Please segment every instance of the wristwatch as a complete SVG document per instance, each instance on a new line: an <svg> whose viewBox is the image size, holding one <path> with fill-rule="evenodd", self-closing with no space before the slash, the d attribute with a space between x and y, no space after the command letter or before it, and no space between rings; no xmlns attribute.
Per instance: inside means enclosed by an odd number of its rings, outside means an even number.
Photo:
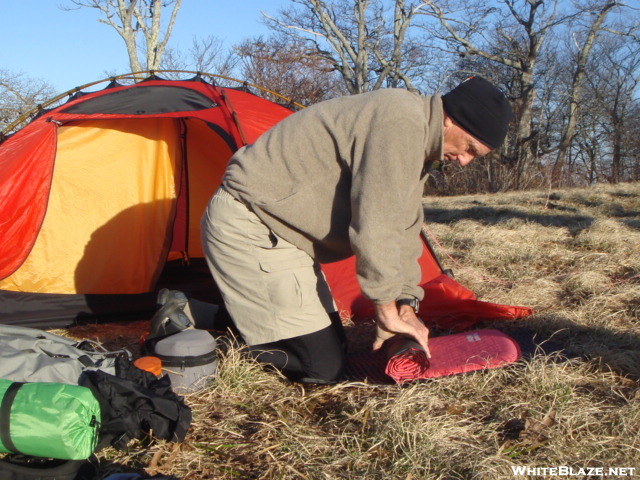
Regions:
<svg viewBox="0 0 640 480"><path fill-rule="evenodd" d="M416 314L418 314L419 310L419 301L417 298L413 297L411 298L404 298L396 300L396 304L398 308L402 305L408 305L413 309Z"/></svg>

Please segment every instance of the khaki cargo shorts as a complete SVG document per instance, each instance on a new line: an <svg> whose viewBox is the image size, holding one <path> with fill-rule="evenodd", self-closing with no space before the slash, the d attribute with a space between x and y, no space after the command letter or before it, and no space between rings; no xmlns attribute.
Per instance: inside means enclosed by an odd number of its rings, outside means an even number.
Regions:
<svg viewBox="0 0 640 480"><path fill-rule="evenodd" d="M202 219L202 242L207 262L230 315L248 345L257 345L286 339L315 332L331 325L328 314L337 311L328 287L319 265L305 252L275 234L252 212L244 204L234 199L224 188L219 188L210 201Z"/></svg>

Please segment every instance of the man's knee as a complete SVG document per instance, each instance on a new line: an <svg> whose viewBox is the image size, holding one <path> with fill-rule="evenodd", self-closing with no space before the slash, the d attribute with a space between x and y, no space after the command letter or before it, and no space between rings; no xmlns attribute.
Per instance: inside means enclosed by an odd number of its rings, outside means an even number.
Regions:
<svg viewBox="0 0 640 480"><path fill-rule="evenodd" d="M319 331L288 340L289 345L299 357L303 366L303 381L318 383L329 383L339 380L345 368L346 360L346 353L345 344L335 326L331 325Z"/></svg>
<svg viewBox="0 0 640 480"><path fill-rule="evenodd" d="M310 369L305 369L304 375L299 379L303 383L330 384L338 382L341 378L345 368L345 357L342 352L339 356L335 356L331 358L327 358L319 365L314 365L314 368Z"/></svg>
<svg viewBox="0 0 640 480"><path fill-rule="evenodd" d="M320 331L267 344L257 345L250 347L252 357L262 363L271 365L284 373L289 379L306 383L316 383L323 384L334 383L340 379L345 368L346 360L346 352L343 339L339 335L334 326L330 325Z"/></svg>

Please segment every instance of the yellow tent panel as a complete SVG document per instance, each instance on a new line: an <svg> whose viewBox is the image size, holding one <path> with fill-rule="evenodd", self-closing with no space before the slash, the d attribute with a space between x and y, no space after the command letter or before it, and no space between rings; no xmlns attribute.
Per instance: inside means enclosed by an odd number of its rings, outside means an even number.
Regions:
<svg viewBox="0 0 640 480"><path fill-rule="evenodd" d="M181 157L177 121L172 119L122 119L93 121L59 128L57 154L47 214L33 249L23 265L13 274L0 282L0 289L19 291L58 293L113 293L125 291L136 293L148 291L152 288L168 250L167 239L168 218L174 214L179 180L173 174L180 171Z"/></svg>

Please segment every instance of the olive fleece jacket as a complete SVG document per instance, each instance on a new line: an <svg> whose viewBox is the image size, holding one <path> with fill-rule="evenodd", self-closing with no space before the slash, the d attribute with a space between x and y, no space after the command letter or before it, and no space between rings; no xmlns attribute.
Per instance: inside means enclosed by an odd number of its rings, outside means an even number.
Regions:
<svg viewBox="0 0 640 480"><path fill-rule="evenodd" d="M297 112L278 123L254 143L239 150L231 159L223 179L223 185L234 197L246 205L275 233L305 251L320 263L336 261L355 254L357 277L363 294L375 303L382 304L407 296L423 299L424 293L420 287L421 271L417 261L422 252L420 233L423 220L422 194L428 165L442 158L443 138L443 114L441 96L427 97L401 89L383 89L372 92L328 100Z"/></svg>

